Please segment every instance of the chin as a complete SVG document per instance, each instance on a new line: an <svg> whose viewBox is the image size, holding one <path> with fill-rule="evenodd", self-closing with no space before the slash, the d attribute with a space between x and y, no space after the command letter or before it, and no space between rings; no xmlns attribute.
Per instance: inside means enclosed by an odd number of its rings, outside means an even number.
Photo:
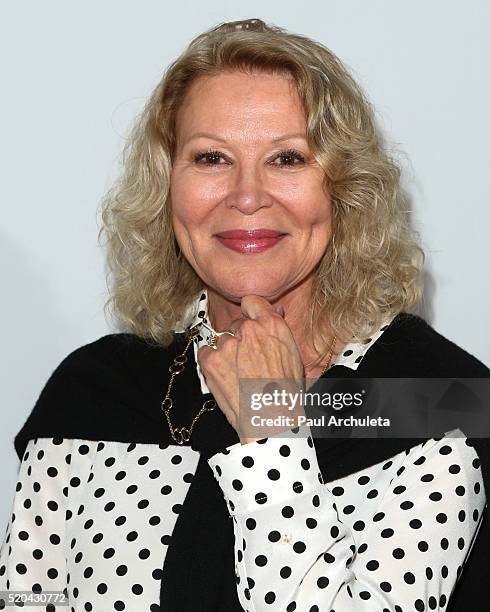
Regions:
<svg viewBox="0 0 490 612"><path fill-rule="evenodd" d="M248 278L237 278L223 279L211 285L222 295L227 299L234 302L240 303L242 297L249 295L257 295L270 300L279 297L285 291L285 287L280 283L274 283L270 276L255 278L249 276Z"/></svg>

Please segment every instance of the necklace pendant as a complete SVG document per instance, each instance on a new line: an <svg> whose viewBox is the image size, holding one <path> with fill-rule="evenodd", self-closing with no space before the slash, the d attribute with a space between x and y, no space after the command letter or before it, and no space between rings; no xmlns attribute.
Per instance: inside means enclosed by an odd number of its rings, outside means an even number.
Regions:
<svg viewBox="0 0 490 612"><path fill-rule="evenodd" d="M184 442L189 442L191 433L188 427L183 426L183 427L178 428L174 428L174 436L173 436L176 442L180 445L184 444Z"/></svg>

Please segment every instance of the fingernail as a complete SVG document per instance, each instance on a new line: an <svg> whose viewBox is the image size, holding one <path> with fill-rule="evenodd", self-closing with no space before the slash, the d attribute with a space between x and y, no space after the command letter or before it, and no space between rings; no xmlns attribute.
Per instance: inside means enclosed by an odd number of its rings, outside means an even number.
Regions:
<svg viewBox="0 0 490 612"><path fill-rule="evenodd" d="M285 316L285 312L284 308L282 304L281 304L277 306L275 310L279 314L283 317Z"/></svg>

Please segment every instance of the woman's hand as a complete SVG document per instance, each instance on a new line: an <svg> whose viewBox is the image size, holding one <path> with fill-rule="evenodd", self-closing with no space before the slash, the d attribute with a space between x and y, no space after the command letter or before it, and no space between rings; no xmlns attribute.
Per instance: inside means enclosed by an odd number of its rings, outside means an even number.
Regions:
<svg viewBox="0 0 490 612"><path fill-rule="evenodd" d="M217 350L204 346L197 351L198 362L206 379L206 383L217 403L231 425L238 433L243 444L259 438L250 437L250 428L247 433L239 431L239 380L244 379L287 379L299 382L304 376L304 368L299 350L289 327L283 318L264 297L253 295L242 297L241 306L243 317L233 320L229 328L237 334L235 337L225 334L219 337ZM291 415L286 409L281 413ZM255 391L262 392L261 388Z"/></svg>

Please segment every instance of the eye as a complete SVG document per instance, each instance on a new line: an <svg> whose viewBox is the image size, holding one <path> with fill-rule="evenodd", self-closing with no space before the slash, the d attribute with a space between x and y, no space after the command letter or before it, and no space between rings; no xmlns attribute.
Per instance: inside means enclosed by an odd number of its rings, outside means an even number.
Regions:
<svg viewBox="0 0 490 612"><path fill-rule="evenodd" d="M193 157L194 163L203 165L201 162L204 160L204 165L219 165L221 164L215 163L223 155L219 151L215 150L210 150L198 153Z"/></svg>
<svg viewBox="0 0 490 612"><path fill-rule="evenodd" d="M281 164L279 165L290 166L300 165L305 162L305 158L300 153L293 149L289 149L284 151L283 151L278 154L275 159L283 159L288 160L287 163ZM301 162L298 164L293 162L296 161Z"/></svg>

